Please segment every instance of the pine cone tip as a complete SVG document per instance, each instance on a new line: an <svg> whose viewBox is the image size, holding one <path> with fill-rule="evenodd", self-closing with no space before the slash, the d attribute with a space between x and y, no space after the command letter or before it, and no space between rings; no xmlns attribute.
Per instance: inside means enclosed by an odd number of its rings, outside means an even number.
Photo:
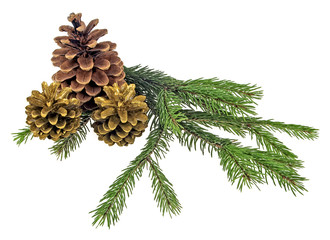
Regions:
<svg viewBox="0 0 330 240"><path fill-rule="evenodd" d="M70 14L67 19L68 19L69 22L72 22L76 20L80 21L81 19L82 14L80 13L76 14L72 12L71 14L70 12Z"/></svg>

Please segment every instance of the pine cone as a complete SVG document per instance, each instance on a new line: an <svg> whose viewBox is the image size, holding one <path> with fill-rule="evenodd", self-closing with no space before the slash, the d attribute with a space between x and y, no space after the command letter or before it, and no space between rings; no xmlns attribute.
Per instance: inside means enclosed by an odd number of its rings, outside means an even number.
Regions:
<svg viewBox="0 0 330 240"><path fill-rule="evenodd" d="M56 49L53 53L52 61L54 66L60 67L59 71L53 75L53 80L57 82L61 82L61 88L70 87L73 91L70 97L74 97L79 99L84 109L89 110L95 109L96 105L93 100L94 97L105 95L101 87L116 83L120 86L124 83L125 74L123 70L123 63L119 57L117 52L112 50L116 49L116 44L109 41L96 43L98 39L108 33L106 29L100 29L92 30L98 23L99 19L94 19L86 26L81 19L82 13L77 14L71 13L68 19L74 27L68 26L60 26L59 30L67 32L69 36L59 36L54 39L57 44L62 48Z"/></svg>
<svg viewBox="0 0 330 240"><path fill-rule="evenodd" d="M141 136L147 126L148 118L146 114L149 109L145 101L146 97L142 95L136 96L135 89L135 84L128 85L126 82L119 87L117 83L112 86L105 86L103 89L107 96L108 97L98 97L94 99L99 108L92 113L92 117L95 121L92 126L99 137L99 140L103 141L110 146L114 145L115 143L120 146L126 146L134 143L135 138Z"/></svg>
<svg viewBox="0 0 330 240"><path fill-rule="evenodd" d="M42 92L34 90L31 96L27 98L29 104L26 108L27 119L26 123L29 125L32 132L35 137L38 137L43 140L47 138L57 141L58 139L68 137L71 133L75 133L80 124L80 118L82 111L79 100L75 98L69 99L67 98L72 89L68 88L65 88L58 92L58 89L61 83L51 83L49 87L46 82L42 82Z"/></svg>

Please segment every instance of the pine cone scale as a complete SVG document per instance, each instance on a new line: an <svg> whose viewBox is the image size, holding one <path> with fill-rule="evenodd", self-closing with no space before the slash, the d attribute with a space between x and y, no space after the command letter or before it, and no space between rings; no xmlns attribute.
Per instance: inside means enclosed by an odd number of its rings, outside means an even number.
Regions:
<svg viewBox="0 0 330 240"><path fill-rule="evenodd" d="M65 55L69 50L70 52L70 49L68 48L62 48L54 50L52 54L56 57Z"/></svg>
<svg viewBox="0 0 330 240"><path fill-rule="evenodd" d="M62 82L68 79L70 79L74 77L75 75L76 77L76 70L73 70L65 73L61 71L59 71L53 75L53 80L57 82Z"/></svg>
<svg viewBox="0 0 330 240"><path fill-rule="evenodd" d="M92 97L85 94L81 92L78 92L76 95L76 97L80 102L85 103L91 100Z"/></svg>
<svg viewBox="0 0 330 240"><path fill-rule="evenodd" d="M94 97L98 95L101 92L102 88L98 86L93 86L93 87L89 85L86 85L85 88L86 93L90 96Z"/></svg>
<svg viewBox="0 0 330 240"><path fill-rule="evenodd" d="M62 72L67 73L69 72L78 66L78 64L75 60L71 59L72 60L66 60L66 61L62 63L60 67Z"/></svg>
<svg viewBox="0 0 330 240"><path fill-rule="evenodd" d="M84 33L86 35L88 35L93 28L99 23L99 19L94 19L93 21L92 19L86 27Z"/></svg>
<svg viewBox="0 0 330 240"><path fill-rule="evenodd" d="M96 58L94 64L94 66L101 70L107 70L109 69L111 64L110 61L106 60L108 59Z"/></svg>
<svg viewBox="0 0 330 240"><path fill-rule="evenodd" d="M92 77L92 71L90 70L85 70L77 69L76 74L76 81L81 84L85 85L89 83L91 81Z"/></svg>
<svg viewBox="0 0 330 240"><path fill-rule="evenodd" d="M86 57L82 55L81 55L77 60L79 64L80 69L85 70L83 71L88 71L92 69L94 66L93 57L89 55L90 56Z"/></svg>
<svg viewBox="0 0 330 240"><path fill-rule="evenodd" d="M109 81L107 74L105 72L98 69L96 69L94 73L92 75L92 80L99 86L104 86L108 85Z"/></svg>
<svg viewBox="0 0 330 240"><path fill-rule="evenodd" d="M78 55L81 51L78 49L71 49L64 54L65 58L70 59L72 59Z"/></svg>

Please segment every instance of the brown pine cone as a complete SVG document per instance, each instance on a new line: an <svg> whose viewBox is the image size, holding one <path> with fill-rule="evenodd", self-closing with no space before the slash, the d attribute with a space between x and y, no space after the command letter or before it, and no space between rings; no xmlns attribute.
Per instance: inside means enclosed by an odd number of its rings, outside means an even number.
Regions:
<svg viewBox="0 0 330 240"><path fill-rule="evenodd" d="M29 104L26 108L27 119L26 123L29 125L34 137L38 137L42 140L48 138L56 141L59 139L68 137L71 133L75 133L80 125L80 118L82 111L79 100L75 98L69 99L67 97L72 90L69 88L65 88L58 92L58 89L61 83L51 83L49 87L46 82L42 82L42 87L43 91L41 92L34 90L31 96L27 98Z"/></svg>
<svg viewBox="0 0 330 240"><path fill-rule="evenodd" d="M83 109L91 110L97 107L94 101L94 97L105 95L101 87L116 83L120 86L124 83L125 74L123 69L123 63L115 50L116 44L109 41L97 42L99 38L108 33L106 29L93 29L98 23L99 19L94 19L86 26L81 19L82 13L77 14L71 13L68 19L74 27L64 25L59 28L60 31L67 32L68 36L60 36L53 39L61 48L54 50L52 60L54 66L60 67L59 71L52 76L53 80L61 83L61 88L69 87L74 91L69 97L74 97L81 101Z"/></svg>
<svg viewBox="0 0 330 240"><path fill-rule="evenodd" d="M127 85L125 82L120 88L116 82L113 86L105 86L104 89L108 97L99 97L95 98L95 102L99 107L92 113L92 117L95 121L92 126L99 137L99 140L103 141L110 146L114 145L115 143L120 146L126 146L134 143L135 138L141 136L148 124L148 118L146 114L149 109L145 101L146 97L142 95L136 96L134 84Z"/></svg>

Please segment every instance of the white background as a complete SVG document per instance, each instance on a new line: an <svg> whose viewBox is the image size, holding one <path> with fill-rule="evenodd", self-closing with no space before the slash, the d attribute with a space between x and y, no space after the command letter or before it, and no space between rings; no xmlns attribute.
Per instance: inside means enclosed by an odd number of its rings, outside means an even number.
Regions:
<svg viewBox="0 0 330 240"><path fill-rule="evenodd" d="M329 95L330 67L329 1L280 1L112 1L30 1L6 1L1 4L1 65L1 101L0 222L0 239L8 240L15 239L168 239L330 239L329 226L329 168ZM98 28L108 28L109 34L101 39L117 42L119 55L127 66L140 64L164 71L172 76L182 79L217 76L221 79L230 79L239 83L256 83L264 89L264 97L259 103L257 110L262 118L312 126L320 129L320 138L315 141L304 141L278 135L305 163L305 168L299 172L311 180L305 183L309 192L297 197L273 185L260 186L262 191L245 189L242 193L229 183L219 164L219 160L197 152L189 152L175 141L171 147L171 151L159 164L173 185L183 208L181 215L173 218L161 215L152 194L150 180L146 171L128 200L120 221L110 231L105 227L95 228L91 226L92 218L88 212L96 208L99 200L120 173L139 152L147 133L132 146L125 148L109 147L98 140L91 131L88 138L70 158L61 162L49 153L48 149L53 143L36 139L18 148L12 141L11 133L25 126L25 112L26 98L34 88L40 90L42 81L51 82L51 75L57 70L50 61L52 51L57 47L52 38L63 34L58 31L59 25L68 24L66 17L73 12L83 12L83 20L87 22L95 18L101 19ZM248 145L254 145L248 138L242 142Z"/></svg>

